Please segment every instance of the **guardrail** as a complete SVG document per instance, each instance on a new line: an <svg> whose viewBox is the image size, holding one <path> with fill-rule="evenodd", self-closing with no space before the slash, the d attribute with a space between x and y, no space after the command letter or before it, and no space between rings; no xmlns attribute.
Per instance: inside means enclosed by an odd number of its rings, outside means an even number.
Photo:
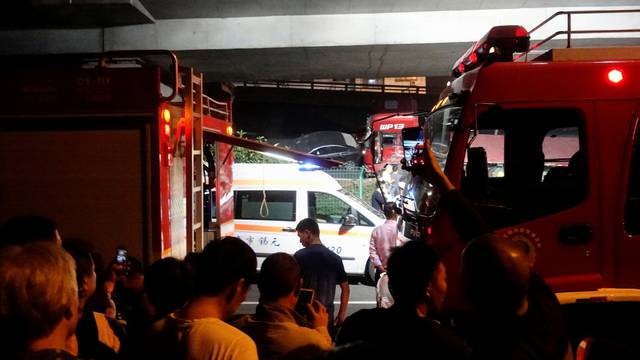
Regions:
<svg viewBox="0 0 640 360"><path fill-rule="evenodd" d="M572 16L583 15L605 14L628 13L640 13L640 9L625 9L621 10L593 10L571 11L561 11L554 14L529 31L529 35L530 35L557 17L566 15L567 25L566 30L557 31L544 39L530 46L527 51L513 58L517 60L524 56L527 62L527 54L549 41L560 35L567 35L567 48L571 48L572 42L572 34L590 34L613 33L630 33L635 32L640 33L640 29L594 29L572 30Z"/></svg>
<svg viewBox="0 0 640 360"><path fill-rule="evenodd" d="M228 102L219 101L215 100L208 96L203 95L203 114L222 119L222 120L229 121L230 119L230 111Z"/></svg>

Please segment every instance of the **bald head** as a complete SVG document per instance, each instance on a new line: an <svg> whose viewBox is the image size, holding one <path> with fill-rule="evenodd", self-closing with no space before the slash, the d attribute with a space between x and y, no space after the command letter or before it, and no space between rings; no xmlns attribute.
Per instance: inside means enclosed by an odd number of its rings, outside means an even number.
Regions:
<svg viewBox="0 0 640 360"><path fill-rule="evenodd" d="M486 312L495 315L513 316L522 308L526 300L531 269L529 257L518 244L492 234L488 234L471 241L462 252L462 278L465 294L472 307L477 311Z"/></svg>

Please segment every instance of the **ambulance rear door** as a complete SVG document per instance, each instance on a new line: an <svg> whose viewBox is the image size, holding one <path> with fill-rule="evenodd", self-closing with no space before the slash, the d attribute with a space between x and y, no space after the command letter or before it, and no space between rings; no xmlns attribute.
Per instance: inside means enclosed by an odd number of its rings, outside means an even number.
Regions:
<svg viewBox="0 0 640 360"><path fill-rule="evenodd" d="M235 234L250 245L257 255L259 268L266 257L277 252L282 252L293 254L302 247L295 229L297 224L302 218L299 210L303 191L298 191L293 188L265 189L245 187L239 187L234 191L235 203Z"/></svg>

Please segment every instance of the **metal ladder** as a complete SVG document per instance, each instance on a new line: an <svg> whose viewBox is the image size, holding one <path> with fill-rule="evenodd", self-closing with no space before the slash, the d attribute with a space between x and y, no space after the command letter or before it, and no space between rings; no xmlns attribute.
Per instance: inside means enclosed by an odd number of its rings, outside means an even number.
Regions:
<svg viewBox="0 0 640 360"><path fill-rule="evenodd" d="M186 167L187 209L187 253L202 251L203 247L203 146L203 131L202 127L203 107L203 78L202 73L197 73L191 68L183 68L183 72L185 79L185 96L184 100L185 104L185 112L184 116L186 123L186 148L188 152L186 159Z"/></svg>

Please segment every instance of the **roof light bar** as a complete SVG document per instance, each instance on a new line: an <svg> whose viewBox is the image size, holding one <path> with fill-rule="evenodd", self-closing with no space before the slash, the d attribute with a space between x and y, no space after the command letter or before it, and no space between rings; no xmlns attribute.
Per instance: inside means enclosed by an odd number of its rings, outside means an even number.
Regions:
<svg viewBox="0 0 640 360"><path fill-rule="evenodd" d="M512 25L494 27L470 48L457 60L452 68L452 76L459 77L464 73L478 67L484 63L491 60L496 61L513 61L513 54L517 52L522 52L529 49L529 42L530 38L528 33L522 26Z"/></svg>

